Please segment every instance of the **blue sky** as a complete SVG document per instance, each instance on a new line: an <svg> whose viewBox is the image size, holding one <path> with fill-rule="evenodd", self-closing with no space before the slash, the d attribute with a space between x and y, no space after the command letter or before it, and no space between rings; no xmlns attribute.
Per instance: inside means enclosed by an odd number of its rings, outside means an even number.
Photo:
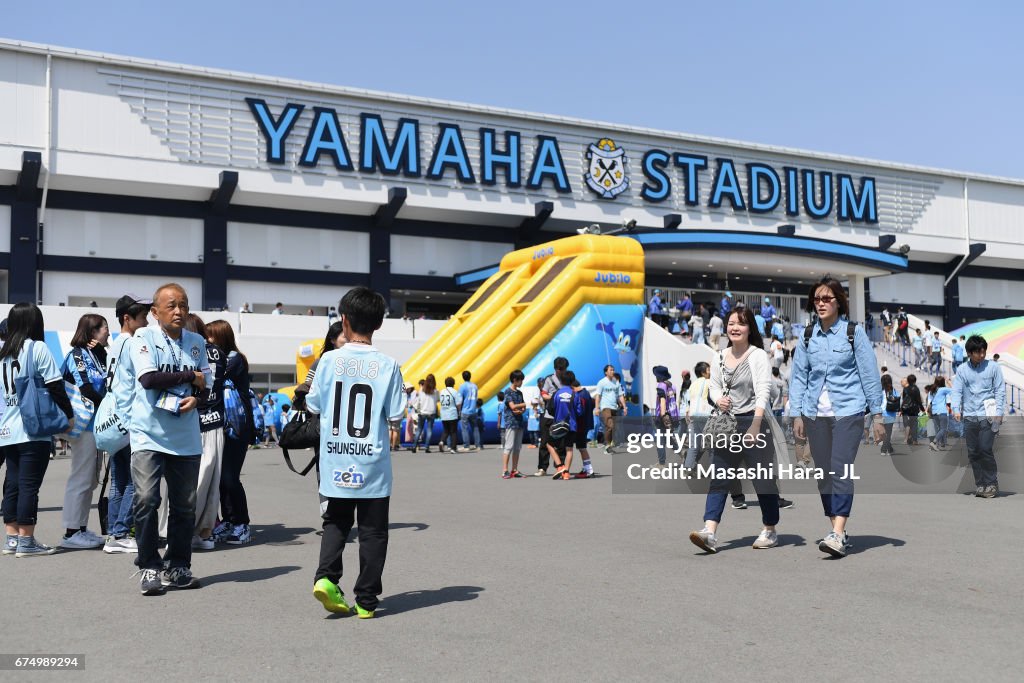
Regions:
<svg viewBox="0 0 1024 683"><path fill-rule="evenodd" d="M1024 109L1024 42L1018 36L1024 13L1021 3L885 2L639 2L522 0L512 3L465 2L295 2L180 0L173 3L61 1L13 4L4 8L2 37L117 54L504 107L986 174L1024 178L1024 138L1018 130Z"/></svg>

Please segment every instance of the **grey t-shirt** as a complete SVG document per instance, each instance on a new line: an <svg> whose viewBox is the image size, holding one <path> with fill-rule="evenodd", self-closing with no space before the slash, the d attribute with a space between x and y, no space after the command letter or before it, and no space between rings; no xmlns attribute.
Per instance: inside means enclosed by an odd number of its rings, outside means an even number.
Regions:
<svg viewBox="0 0 1024 683"><path fill-rule="evenodd" d="M724 368L723 385L729 387L729 396L732 402L731 414L736 415L753 411L756 406L756 398L754 392L754 386L752 374L747 357L743 359L737 366L731 370L726 366Z"/></svg>
<svg viewBox="0 0 1024 683"><path fill-rule="evenodd" d="M553 396L558 389L562 387L562 384L558 377L554 372L545 379L542 389L543 392L549 396ZM554 417L547 409L547 402L545 402L545 411L544 416L551 419Z"/></svg>

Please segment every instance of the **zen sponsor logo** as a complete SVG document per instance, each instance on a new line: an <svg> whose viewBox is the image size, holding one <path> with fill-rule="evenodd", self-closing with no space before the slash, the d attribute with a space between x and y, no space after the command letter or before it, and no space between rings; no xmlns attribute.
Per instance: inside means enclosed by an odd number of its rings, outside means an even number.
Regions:
<svg viewBox="0 0 1024 683"><path fill-rule="evenodd" d="M333 483L340 488L361 488L365 482L365 477L363 473L357 470L354 465L343 470L339 469L333 470Z"/></svg>

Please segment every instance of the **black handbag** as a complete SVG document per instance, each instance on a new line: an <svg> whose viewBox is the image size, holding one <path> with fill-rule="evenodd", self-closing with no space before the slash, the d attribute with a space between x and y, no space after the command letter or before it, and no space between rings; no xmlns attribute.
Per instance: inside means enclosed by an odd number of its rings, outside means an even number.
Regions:
<svg viewBox="0 0 1024 683"><path fill-rule="evenodd" d="M303 410L297 410L293 418L282 429L278 443L281 448L287 467L292 471L304 477L317 463L319 457L318 450L320 442L320 415ZM301 471L295 468L290 457L289 450L300 450L314 448L314 456Z"/></svg>

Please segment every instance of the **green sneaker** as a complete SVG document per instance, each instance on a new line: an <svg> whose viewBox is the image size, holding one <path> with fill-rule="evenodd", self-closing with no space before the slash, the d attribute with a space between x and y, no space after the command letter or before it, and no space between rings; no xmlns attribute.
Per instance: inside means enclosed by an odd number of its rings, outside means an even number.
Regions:
<svg viewBox="0 0 1024 683"><path fill-rule="evenodd" d="M362 607L357 603L355 603L355 606L358 618L363 619L369 619L374 617L375 612L367 610Z"/></svg>
<svg viewBox="0 0 1024 683"><path fill-rule="evenodd" d="M338 586L325 577L318 580L314 583L313 595L323 606L328 612L337 613L348 614L351 609L344 597L343 593Z"/></svg>

